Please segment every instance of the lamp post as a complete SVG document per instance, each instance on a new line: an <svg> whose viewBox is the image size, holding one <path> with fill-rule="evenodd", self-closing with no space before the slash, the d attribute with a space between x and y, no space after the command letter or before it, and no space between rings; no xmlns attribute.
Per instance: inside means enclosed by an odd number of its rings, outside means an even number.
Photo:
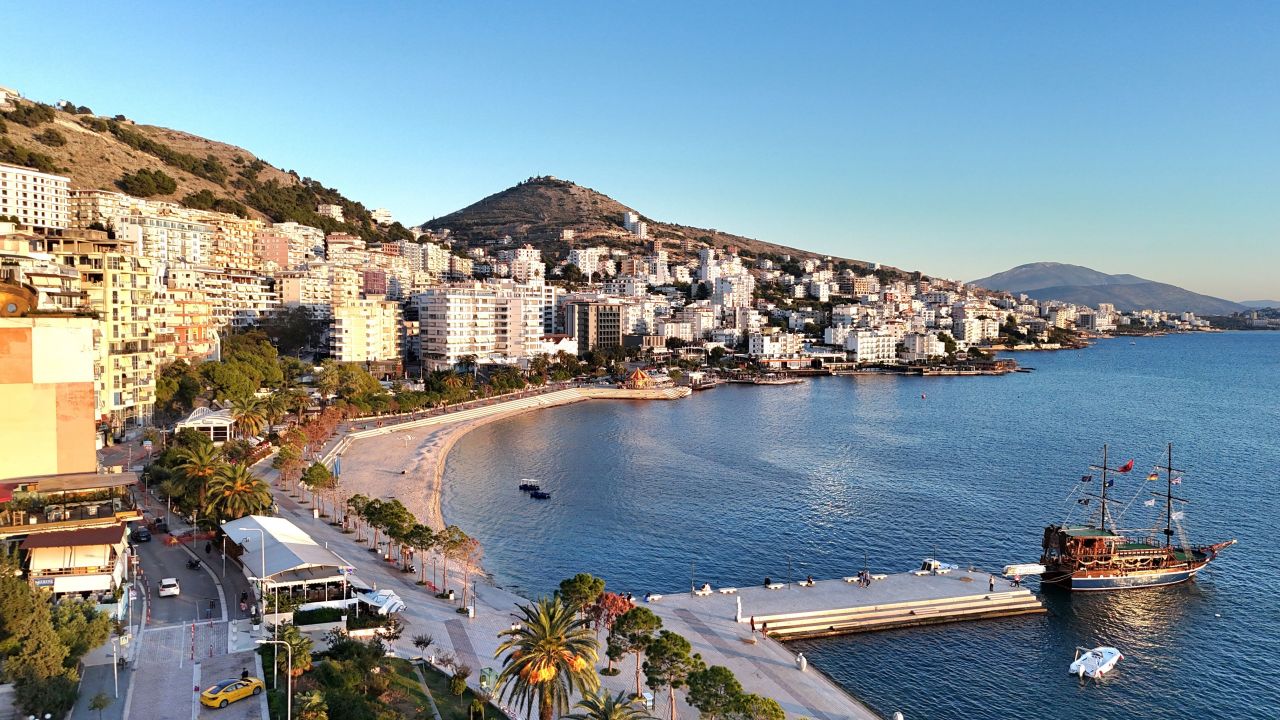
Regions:
<svg viewBox="0 0 1280 720"><path fill-rule="evenodd" d="M287 677L287 701L286 720L291 720L292 714L291 710L292 696L292 648L287 642L280 640L270 640L260 639L255 641L258 644L275 644L284 645L287 651L288 665L289 671L286 673ZM273 663L274 666L279 663Z"/></svg>

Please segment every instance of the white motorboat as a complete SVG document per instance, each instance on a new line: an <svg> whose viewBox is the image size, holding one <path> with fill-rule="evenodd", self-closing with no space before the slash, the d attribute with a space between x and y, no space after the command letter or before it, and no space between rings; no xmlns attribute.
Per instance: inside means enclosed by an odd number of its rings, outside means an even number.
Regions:
<svg viewBox="0 0 1280 720"><path fill-rule="evenodd" d="M1081 678L1087 677L1097 679L1111 671L1124 656L1116 647L1102 646L1093 649L1085 648L1077 648L1075 657L1069 668L1069 672Z"/></svg>

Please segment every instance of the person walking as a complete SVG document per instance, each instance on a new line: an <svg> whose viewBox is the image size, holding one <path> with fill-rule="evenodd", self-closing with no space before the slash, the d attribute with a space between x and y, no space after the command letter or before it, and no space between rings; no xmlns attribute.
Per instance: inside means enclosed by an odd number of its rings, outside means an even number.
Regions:
<svg viewBox="0 0 1280 720"><path fill-rule="evenodd" d="M994 592L994 576L989 574L989 592Z"/></svg>
<svg viewBox="0 0 1280 720"><path fill-rule="evenodd" d="M750 626L752 635L754 638L756 631L756 625L754 615L750 616Z"/></svg>

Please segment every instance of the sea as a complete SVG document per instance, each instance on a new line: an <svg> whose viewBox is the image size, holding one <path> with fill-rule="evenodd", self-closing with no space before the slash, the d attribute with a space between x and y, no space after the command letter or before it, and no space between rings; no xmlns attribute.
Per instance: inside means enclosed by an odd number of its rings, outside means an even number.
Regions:
<svg viewBox="0 0 1280 720"><path fill-rule="evenodd" d="M680 592L692 582L739 586L774 580L912 570L926 557L998 571L1005 564L1038 560L1043 527L1087 510L1069 497L1108 444L1113 467L1133 458L1136 468L1112 487L1113 495L1135 499L1122 519L1122 527L1155 527L1159 510L1141 504L1155 484L1144 479L1173 443L1174 466L1184 471L1185 525L1193 543L1239 540L1192 583L1167 588L1084 595L1045 590L1048 615L970 622L790 643L816 666L881 714L937 720L984 718L1279 718L1280 703L1280 333L1242 332L1099 340L1087 349L1014 355L1034 372L994 377L914 378L890 376L820 377L795 386L723 386L674 402L593 401L509 418L479 428L459 441L446 462L444 516L482 541L485 567L495 583L531 598L551 593L562 579L582 571L602 576L614 592ZM1102 683L1082 682L1066 672L1075 648L1114 644L1126 657ZM533 501L516 489L522 478L535 478L554 494L550 501Z"/></svg>

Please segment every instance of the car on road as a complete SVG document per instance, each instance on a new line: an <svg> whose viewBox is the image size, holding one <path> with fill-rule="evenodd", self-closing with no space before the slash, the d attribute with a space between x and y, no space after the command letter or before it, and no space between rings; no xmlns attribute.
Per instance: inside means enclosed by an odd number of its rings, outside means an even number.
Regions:
<svg viewBox="0 0 1280 720"><path fill-rule="evenodd" d="M158 593L158 597L165 597L178 596L180 593L179 581L175 578L164 578L159 582Z"/></svg>
<svg viewBox="0 0 1280 720"><path fill-rule="evenodd" d="M151 532L146 527L140 527L135 529L130 533L130 538L134 543L150 542L152 538Z"/></svg>
<svg viewBox="0 0 1280 720"><path fill-rule="evenodd" d="M253 677L224 680L217 683L204 690L201 694L200 701L202 705L213 708L222 708L233 702L262 693L265 687L264 680Z"/></svg>

